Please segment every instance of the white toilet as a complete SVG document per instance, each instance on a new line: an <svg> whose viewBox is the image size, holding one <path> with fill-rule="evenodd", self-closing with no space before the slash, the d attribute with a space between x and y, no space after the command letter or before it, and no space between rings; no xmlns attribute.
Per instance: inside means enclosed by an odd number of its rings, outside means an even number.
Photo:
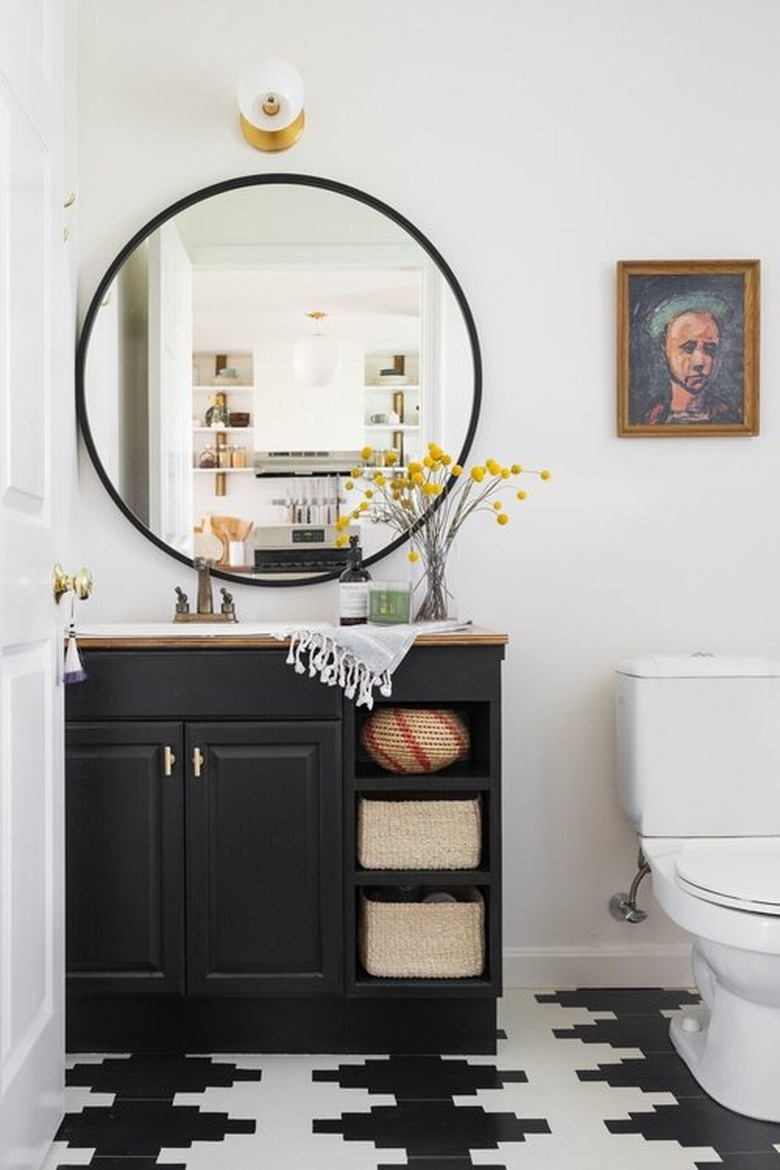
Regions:
<svg viewBox="0 0 780 1170"><path fill-rule="evenodd" d="M692 960L694 978L705 1006L686 1009L671 1021L671 1040L703 1089L724 1106L751 1117L780 1123L780 662L754 657L644 655L618 665L616 672L617 775L621 805L639 832L641 849L650 867L655 898L669 917L694 936Z"/></svg>

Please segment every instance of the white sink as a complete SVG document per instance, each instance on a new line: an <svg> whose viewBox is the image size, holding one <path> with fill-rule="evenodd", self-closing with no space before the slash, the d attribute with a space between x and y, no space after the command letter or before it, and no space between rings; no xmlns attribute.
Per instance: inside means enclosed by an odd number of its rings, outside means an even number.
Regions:
<svg viewBox="0 0 780 1170"><path fill-rule="evenodd" d="M182 638L226 636L243 637L265 637L284 638L296 629L326 630L331 628L330 623L280 622L239 622L220 623L180 622L131 622L83 625L77 627L77 636L85 638L165 638L178 637Z"/></svg>

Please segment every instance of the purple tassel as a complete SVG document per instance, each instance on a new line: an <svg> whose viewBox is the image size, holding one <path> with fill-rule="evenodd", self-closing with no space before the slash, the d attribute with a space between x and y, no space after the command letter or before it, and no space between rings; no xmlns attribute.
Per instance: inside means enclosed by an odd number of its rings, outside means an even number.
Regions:
<svg viewBox="0 0 780 1170"><path fill-rule="evenodd" d="M66 685L86 681L87 674L81 661L76 640L74 625L71 621L65 655L63 681Z"/></svg>

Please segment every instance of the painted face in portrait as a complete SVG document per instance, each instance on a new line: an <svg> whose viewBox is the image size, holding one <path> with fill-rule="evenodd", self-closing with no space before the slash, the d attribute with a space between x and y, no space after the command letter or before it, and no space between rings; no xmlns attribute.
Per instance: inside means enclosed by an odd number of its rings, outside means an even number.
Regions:
<svg viewBox="0 0 780 1170"><path fill-rule="evenodd" d="M721 338L719 326L711 313L700 311L689 311L681 314L668 323L664 341L664 352L672 380L692 394L698 395L705 389L714 372Z"/></svg>

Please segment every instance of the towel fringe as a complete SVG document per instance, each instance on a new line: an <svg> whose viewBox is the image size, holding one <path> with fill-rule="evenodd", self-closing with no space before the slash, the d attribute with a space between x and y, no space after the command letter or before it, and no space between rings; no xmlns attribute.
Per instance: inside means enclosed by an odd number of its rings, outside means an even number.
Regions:
<svg viewBox="0 0 780 1170"><path fill-rule="evenodd" d="M329 686L339 685L344 689L345 697L355 700L356 706L366 706L369 710L373 708L374 701L373 690L377 687L383 696L388 697L391 693L390 672L386 670L379 673L374 672L364 663L358 661L348 649L338 646L332 637L318 631L311 632L296 630L291 633L286 663L293 666L297 674L308 673L309 677L319 676L321 682Z"/></svg>

